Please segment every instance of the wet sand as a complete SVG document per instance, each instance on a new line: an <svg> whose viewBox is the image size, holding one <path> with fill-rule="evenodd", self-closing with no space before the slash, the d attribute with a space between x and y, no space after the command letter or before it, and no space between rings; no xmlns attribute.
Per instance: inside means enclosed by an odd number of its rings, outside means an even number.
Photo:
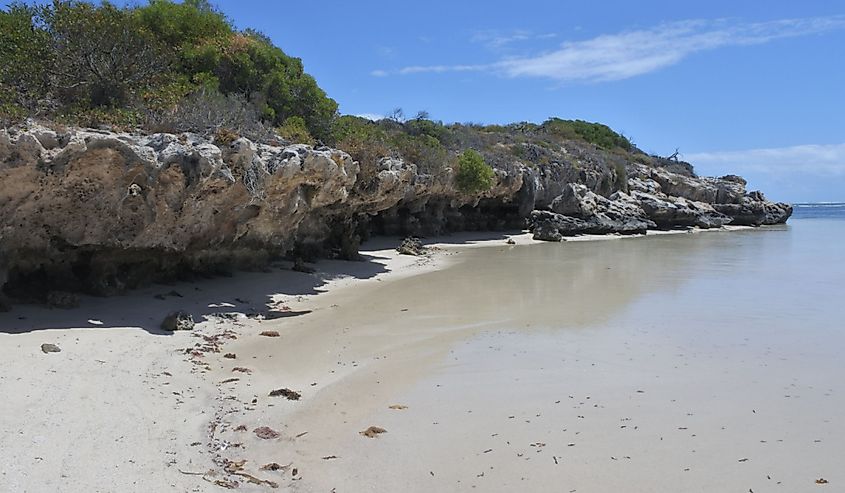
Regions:
<svg viewBox="0 0 845 493"><path fill-rule="evenodd" d="M819 225L586 242L508 245L499 236L480 248L450 245L423 263L379 249L351 275L348 263L321 263L318 277L287 272L282 289L278 273L248 275L198 284L205 294L164 301L180 307L190 302L198 316L211 310L209 298L230 303L226 310L248 312L249 304L301 315L269 320L211 318L197 329L221 343L220 351L191 356L177 350L193 344L194 334L163 336L134 329L37 331L0 337L2 387L26 398L2 404L2 439L16 455L0 477L0 485L25 485L29 491L53 491L66 480L64 491L107 490L115 484L135 492L167 484L180 491L214 491L225 467L294 491L832 491L845 482L840 463L845 454L845 430L839 421L845 400L841 358L844 337L836 309L845 263ZM104 367L96 355L114 349L115 338L127 352L111 359L131 363ZM79 371L90 384L119 379L124 386L86 393ZM243 491L266 491L271 487L238 475ZM37 344L56 341L64 352L43 356ZM268 395L278 388L301 393L299 401ZM263 426L280 433L278 438L260 439L254 431ZM358 433L372 425L387 431L371 439ZM129 402L150 408L122 419ZM122 427L130 429L123 443L106 441ZM38 425L64 423L34 439ZM95 415L102 434L84 435ZM111 449L135 456L134 464L120 459ZM79 433L75 450L63 428ZM47 316L30 307L30 319ZM272 462L281 466L274 471L259 468ZM133 317L128 297L123 316ZM259 336L259 332L278 331L279 337ZM138 473L161 470L156 479ZM147 469L133 469L140 459Z"/></svg>

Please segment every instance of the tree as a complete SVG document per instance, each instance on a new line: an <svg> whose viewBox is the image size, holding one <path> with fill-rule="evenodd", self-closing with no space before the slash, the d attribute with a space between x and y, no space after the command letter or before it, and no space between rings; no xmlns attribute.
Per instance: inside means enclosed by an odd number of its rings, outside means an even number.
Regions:
<svg viewBox="0 0 845 493"><path fill-rule="evenodd" d="M399 107L393 109L387 117L387 119L391 120L398 123L404 123L405 119L404 111Z"/></svg>
<svg viewBox="0 0 845 493"><path fill-rule="evenodd" d="M119 8L107 2L99 6L73 1L56 1L51 5L39 8L39 18L49 39L50 56L47 62L51 84L61 102L69 104L86 102L92 106L123 106L143 88L153 84L169 67L170 59L152 35L141 26L131 10Z"/></svg>
<svg viewBox="0 0 845 493"><path fill-rule="evenodd" d="M273 126L283 125L291 116L301 118L310 134L319 139L329 139L338 106L305 71L301 60L287 55L266 36L254 30L237 31L228 19L206 0L150 0L149 5L118 7L106 1L96 3L78 0L54 0L48 4L32 7L17 3L0 12L0 110L5 114L14 106L32 114L37 102L49 101L53 116L59 115L70 124L88 122L93 114L111 123L113 115L125 119L124 125L135 125L143 117L159 122L178 112L178 106L198 94L232 96L257 108L258 118Z"/></svg>
<svg viewBox="0 0 845 493"><path fill-rule="evenodd" d="M33 110L39 99L44 97L48 90L49 84L47 68L50 55L46 33L36 27L34 21L36 13L35 8L22 4L13 4L8 11L0 11L0 108L4 109L3 113L10 113L13 108Z"/></svg>

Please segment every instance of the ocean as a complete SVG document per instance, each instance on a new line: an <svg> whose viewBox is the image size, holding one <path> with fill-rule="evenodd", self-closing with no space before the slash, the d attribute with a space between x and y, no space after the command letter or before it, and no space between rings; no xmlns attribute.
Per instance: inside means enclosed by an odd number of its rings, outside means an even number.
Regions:
<svg viewBox="0 0 845 493"><path fill-rule="evenodd" d="M841 202L827 202L825 203L798 203L794 204L794 212L791 220L812 219L845 219L845 203Z"/></svg>

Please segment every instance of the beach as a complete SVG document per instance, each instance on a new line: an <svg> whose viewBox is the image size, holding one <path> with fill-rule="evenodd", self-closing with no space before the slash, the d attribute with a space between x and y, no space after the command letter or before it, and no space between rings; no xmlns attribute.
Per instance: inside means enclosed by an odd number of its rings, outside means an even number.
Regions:
<svg viewBox="0 0 845 493"><path fill-rule="evenodd" d="M364 247L362 262L319 261L313 274L292 271L288 262L269 270L166 286L154 286L115 298L84 298L80 308L65 311L24 305L0 316L0 383L4 395L0 436L7 459L0 478L3 491L213 491L236 486L242 491L288 491L815 491L845 483L838 460L845 454L845 431L837 421L845 400L840 357L845 340L835 311L845 266L834 246L842 231L823 222L800 221L788 226L540 244L524 234L463 235L431 240L427 257L397 255L397 239L380 239ZM170 334L159 330L160 320L173 309L191 312L198 323L193 331ZM44 343L57 344L61 353L42 353Z"/></svg>

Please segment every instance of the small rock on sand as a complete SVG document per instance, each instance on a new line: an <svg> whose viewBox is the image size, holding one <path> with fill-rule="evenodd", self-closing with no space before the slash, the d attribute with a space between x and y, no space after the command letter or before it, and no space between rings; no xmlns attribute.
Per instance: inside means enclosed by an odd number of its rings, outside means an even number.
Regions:
<svg viewBox="0 0 845 493"><path fill-rule="evenodd" d="M254 432L258 438L265 439L274 439L280 437L280 433L268 427L264 426L264 427L255 428Z"/></svg>
<svg viewBox="0 0 845 493"><path fill-rule="evenodd" d="M399 404L389 405L389 409L396 410L404 410L408 408L408 406Z"/></svg>
<svg viewBox="0 0 845 493"><path fill-rule="evenodd" d="M235 353L225 353L223 357L227 359L236 359L237 357Z"/></svg>
<svg viewBox="0 0 845 493"><path fill-rule="evenodd" d="M301 397L301 393L292 390L287 388L272 390L269 394L270 397L277 397L281 396L286 398L289 400L299 400Z"/></svg>
<svg viewBox="0 0 845 493"><path fill-rule="evenodd" d="M280 336L279 332L275 331L263 331L258 335L268 337L280 337Z"/></svg>
<svg viewBox="0 0 845 493"><path fill-rule="evenodd" d="M61 350L57 345L49 343L46 343L41 345L41 349L43 353L47 354L48 353L57 353L61 352Z"/></svg>
<svg viewBox="0 0 845 493"><path fill-rule="evenodd" d="M177 331L192 330L195 324L192 315L180 310L176 312L171 313L165 317L161 324L161 328L166 331Z"/></svg>
<svg viewBox="0 0 845 493"><path fill-rule="evenodd" d="M388 432L383 428L375 426L371 426L365 430L360 432L361 435L370 438L375 438L379 435Z"/></svg>
<svg viewBox="0 0 845 493"><path fill-rule="evenodd" d="M404 239L400 245L396 249L399 254L417 256L423 255L425 252L425 248L419 238L409 237Z"/></svg>

